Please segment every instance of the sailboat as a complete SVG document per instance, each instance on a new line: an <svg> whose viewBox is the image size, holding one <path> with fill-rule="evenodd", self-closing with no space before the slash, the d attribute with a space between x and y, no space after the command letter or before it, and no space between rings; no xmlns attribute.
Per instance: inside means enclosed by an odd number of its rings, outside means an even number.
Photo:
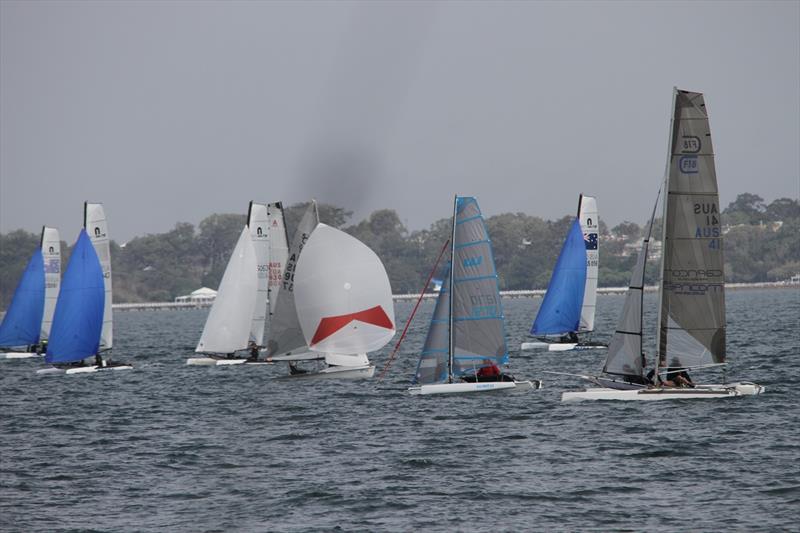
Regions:
<svg viewBox="0 0 800 533"><path fill-rule="evenodd" d="M605 344L587 339L581 339L578 334L593 332L595 313L598 274L598 218L596 198L580 194L577 216L570 228L560 253L544 298L533 324L530 333L540 338L537 342L526 342L521 344L521 350L544 349L551 351L604 348Z"/></svg>
<svg viewBox="0 0 800 533"><path fill-rule="evenodd" d="M242 364L246 362L245 358L235 356L235 352L249 348L256 302L259 296L258 285L257 258L249 228L246 224L242 230L223 274L216 297L207 318L202 334L195 351L206 356L186 359L187 365L221 365Z"/></svg>
<svg viewBox="0 0 800 533"><path fill-rule="evenodd" d="M66 268L55 308L45 361L54 366L36 371L40 374L62 373L71 374L113 370L131 369L132 365L111 361L108 352L112 347L111 289L110 251L106 221L102 204L84 203L84 227L80 232ZM94 365L83 360L93 357Z"/></svg>
<svg viewBox="0 0 800 533"><path fill-rule="evenodd" d="M426 339L409 392L416 395L477 392L526 388L541 388L540 381L518 381L505 373L490 381L481 380L479 372L481 368L507 364L509 357L505 336L504 316L490 239L477 200L473 197L455 196L452 223L452 237L450 243L450 261L442 287L439 293Z"/></svg>
<svg viewBox="0 0 800 533"><path fill-rule="evenodd" d="M708 116L703 93L674 89L667 166L663 183L662 224L663 255L660 275L656 367L651 371L652 379L644 375L646 360L644 352L642 319L644 274L655 209L635 267L618 326L610 344L602 376L580 376L599 386L579 391L567 391L562 394L562 401L599 400L652 400L698 398L722 398L763 393L765 387L749 382L698 384L686 388L666 387L664 382L687 370L720 366L726 362L726 332L723 247L717 182Z"/></svg>
<svg viewBox="0 0 800 533"><path fill-rule="evenodd" d="M0 326L0 347L7 351L0 352L0 359L22 359L40 356L42 345L46 345L54 310L53 299L57 297L60 280L60 247L57 230L53 228L43 227L39 246L31 257L16 289L9 307Z"/></svg>
<svg viewBox="0 0 800 533"><path fill-rule="evenodd" d="M366 353L381 349L395 335L394 308L390 282L383 264L376 254L362 242L342 231L320 223L313 231L304 246L298 261L293 283L297 315L305 342L312 353L324 360L325 367L317 371L293 372L292 377L304 377L369 378L375 373Z"/></svg>

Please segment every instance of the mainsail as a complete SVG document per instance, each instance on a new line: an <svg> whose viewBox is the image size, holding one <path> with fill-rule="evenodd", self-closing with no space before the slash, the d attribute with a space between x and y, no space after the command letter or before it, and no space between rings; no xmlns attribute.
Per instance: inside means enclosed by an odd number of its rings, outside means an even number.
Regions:
<svg viewBox="0 0 800 533"><path fill-rule="evenodd" d="M248 227L244 226L224 272L216 297L208 316L199 342L196 349L197 353L230 353L247 348L253 313L257 295L257 286L256 257Z"/></svg>
<svg viewBox="0 0 800 533"><path fill-rule="evenodd" d="M29 261L12 298L11 303L0 326L0 346L9 347L17 347L33 345L39 343L45 298L45 280L43 260L41 249L37 248Z"/></svg>
<svg viewBox="0 0 800 533"><path fill-rule="evenodd" d="M658 338L659 363L668 367L688 367L711 362L720 363L725 361L725 316L723 248L717 183L709 122L703 94L676 89L673 93L673 112L663 211L663 256L661 278Z"/></svg>
<svg viewBox="0 0 800 533"><path fill-rule="evenodd" d="M57 302L45 361L49 363L68 363L78 361L96 354L101 349L100 340L103 327L105 300L106 302L103 268L86 230L82 229L70 256Z"/></svg>
<svg viewBox="0 0 800 533"><path fill-rule="evenodd" d="M111 269L110 246L107 223L102 204L86 202L84 208L84 227L93 245L103 271L105 297L103 323L100 341L100 351L110 350L113 345L113 320L112 297L112 274Z"/></svg>
<svg viewBox="0 0 800 533"><path fill-rule="evenodd" d="M457 197L454 235L452 253L451 286L451 341L452 375L458 375L484 365L482 361L491 360L499 365L509 362L504 329L504 316L499 291L499 284L489 235L477 201L474 197Z"/></svg>
<svg viewBox="0 0 800 533"><path fill-rule="evenodd" d="M312 201L302 218L296 230L291 244L290 253L287 259L277 294L275 307L271 317L269 338L267 344L269 356L295 354L309 350L298 320L294 294L294 279L297 262L304 246L319 221L316 202Z"/></svg>
<svg viewBox="0 0 800 533"><path fill-rule="evenodd" d="M257 293L252 318L249 340L259 346L263 345L264 329L266 320L269 274L269 230L268 209L266 204L255 203L251 201L248 210L248 226L256 258L257 286Z"/></svg>
<svg viewBox="0 0 800 533"><path fill-rule="evenodd" d="M44 226L42 231L41 242L41 248L44 264L45 286L45 293L44 310L41 327L41 333L40 340L45 342L49 337L56 303L60 287L61 277L61 257L59 232L56 228L52 228Z"/></svg>
<svg viewBox="0 0 800 533"><path fill-rule="evenodd" d="M578 217L580 221L586 252L586 280L581 311L579 331L586 332L593 332L595 315L597 293L599 262L599 247L598 232L599 224L596 198L589 196L581 195L579 200Z"/></svg>
<svg viewBox="0 0 800 533"><path fill-rule="evenodd" d="M553 271L548 288L531 330L531 334L538 335L555 335L579 331L587 274L587 252L580 221L577 217L570 228Z"/></svg>

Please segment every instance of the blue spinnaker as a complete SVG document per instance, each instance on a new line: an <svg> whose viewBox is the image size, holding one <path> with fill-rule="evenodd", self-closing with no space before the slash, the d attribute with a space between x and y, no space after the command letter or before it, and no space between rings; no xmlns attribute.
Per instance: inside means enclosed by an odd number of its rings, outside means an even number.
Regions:
<svg viewBox="0 0 800 533"><path fill-rule="evenodd" d="M580 221L576 219L572 225L563 246L554 269L545 297L530 332L535 335L554 335L578 331L587 275L586 252Z"/></svg>
<svg viewBox="0 0 800 533"><path fill-rule="evenodd" d="M15 347L33 345L39 342L44 309L45 293L45 281L43 256L40 248L37 248L30 260L17 287L9 307L0 327L0 346Z"/></svg>
<svg viewBox="0 0 800 533"><path fill-rule="evenodd" d="M86 232L82 229L71 255L62 282L56 307L45 361L49 363L66 363L78 361L97 353L102 329L105 294L105 288L102 268L92 243Z"/></svg>

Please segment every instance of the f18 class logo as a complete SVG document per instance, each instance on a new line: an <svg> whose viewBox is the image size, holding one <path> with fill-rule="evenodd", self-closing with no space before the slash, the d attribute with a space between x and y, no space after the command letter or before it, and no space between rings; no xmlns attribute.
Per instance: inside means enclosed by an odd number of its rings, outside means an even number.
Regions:
<svg viewBox="0 0 800 533"><path fill-rule="evenodd" d="M681 143L681 153L695 154L699 153L702 145L700 138L696 136L683 136Z"/></svg>
<svg viewBox="0 0 800 533"><path fill-rule="evenodd" d="M697 174L699 171L699 167L698 160L697 156L684 156L679 159L679 168L681 173L686 174Z"/></svg>

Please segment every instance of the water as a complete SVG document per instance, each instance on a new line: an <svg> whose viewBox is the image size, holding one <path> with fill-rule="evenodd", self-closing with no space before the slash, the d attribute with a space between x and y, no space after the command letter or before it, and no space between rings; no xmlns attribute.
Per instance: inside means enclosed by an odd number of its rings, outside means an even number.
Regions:
<svg viewBox="0 0 800 533"><path fill-rule="evenodd" d="M658 402L560 404L560 391L579 385L568 377L542 374L543 370L571 372L597 370L602 366L603 352L531 353L519 356L517 349L541 300L505 300L513 372L521 377L546 379L543 391L412 398L403 392L414 369L433 304L425 303L382 389L374 382L276 380L286 370L279 366L205 368L184 366L201 332L206 311L127 312L115 314L115 359L135 362L135 371L72 376L35 376L39 362L2 362L0 482L0 529L12 531L57 530L165 531L472 530L764 530L796 529L800 515L798 372L800 292L795 290L728 291L729 377L766 384L767 393L759 397ZM598 330L612 331L624 297L599 296ZM397 304L397 319L402 325L413 304ZM390 351L388 347L373 358L380 370Z"/></svg>

